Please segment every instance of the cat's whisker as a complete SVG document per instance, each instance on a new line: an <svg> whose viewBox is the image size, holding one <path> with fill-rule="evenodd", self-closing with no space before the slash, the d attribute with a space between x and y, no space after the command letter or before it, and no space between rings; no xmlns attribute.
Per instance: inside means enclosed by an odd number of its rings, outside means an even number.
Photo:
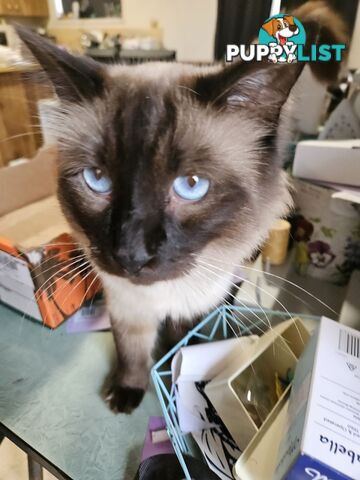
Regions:
<svg viewBox="0 0 360 480"><path fill-rule="evenodd" d="M183 85L177 85L177 88L183 89L195 94L195 95L200 96L200 94L198 92L191 88L187 86Z"/></svg>
<svg viewBox="0 0 360 480"><path fill-rule="evenodd" d="M225 319L226 323L233 333L235 338L237 338L242 335L241 332L239 325L238 327L239 331L238 335L236 332L233 327L233 326L225 314ZM195 274L196 277L197 275L199 279L206 278L206 279L209 277L205 277L199 274L202 272L196 271ZM199 294L204 294L205 292L200 289L198 284L197 286L196 284L195 289L197 291L201 293ZM214 308L218 311L218 314L221 314L219 305ZM227 302L229 305L231 304L224 299L223 301ZM193 264L194 267L197 265Z"/></svg>
<svg viewBox="0 0 360 480"><path fill-rule="evenodd" d="M265 320L260 317L256 312L252 312L250 307L243 302L236 296L224 288L223 291L229 296L239 303L242 307L246 309L250 312L258 319L260 323L264 324L266 328L271 328L271 324L268 318L267 317L269 324L266 324ZM203 266L198 265L200 268L220 279L225 277L220 275L213 271ZM265 333L265 329L264 331L259 325L258 328L261 332L261 333ZM237 287L237 286L234 282L230 281L229 282L230 284ZM258 305L261 310L263 310L261 306L259 305ZM246 320L248 320L249 319L245 316ZM263 311L265 315L266 315L265 311Z"/></svg>
<svg viewBox="0 0 360 480"><path fill-rule="evenodd" d="M14 136L7 137L4 139L0 139L0 144L5 143L9 141L25 137L32 136L34 135L34 132L25 132L25 133L13 135Z"/></svg>
<svg viewBox="0 0 360 480"><path fill-rule="evenodd" d="M33 252L26 254L30 261L32 269L37 269L41 267L42 268L48 263L52 261L58 257L64 254L64 252L60 252L53 254L49 257L45 257L39 262L33 261L32 254ZM63 260L56 260L57 265L58 264L73 260L73 259L77 258L81 255L87 255L80 249L78 248L66 251L66 255L72 254L67 258ZM74 252L79 252L79 255L75 255ZM48 270L42 270L42 272L46 272Z"/></svg>
<svg viewBox="0 0 360 480"><path fill-rule="evenodd" d="M83 281L84 282L93 272L93 270L90 270L83 278L81 275L80 281L75 284L71 289L62 302L61 305L66 305L66 302L75 289L79 287ZM78 275L82 273L85 269L78 272L69 280L69 284L72 281L70 280L74 278ZM45 325L48 318L49 318L49 313L51 312L48 312L48 313L43 321L44 326ZM59 293L68 284L64 284L58 291Z"/></svg>
<svg viewBox="0 0 360 480"><path fill-rule="evenodd" d="M43 292L39 292L39 288L35 293L35 299L38 300L41 293L46 293L49 288L57 282L53 282L53 284L46 288ZM21 318L21 327L26 316L26 313L24 313ZM84 262L82 265L73 269L72 269L71 273L72 273L79 268L83 266L84 266ZM43 318L43 327L45 327L45 322L48 317L48 314L45 318L45 321ZM60 292L66 285L65 283L63 286L59 288L58 292ZM72 279L73 278L79 274L81 272L77 272L69 281L69 283ZM58 278L58 280L59 280L63 279L66 275L66 274ZM46 282L40 287L41 289L42 287ZM85 267L88 268L88 267L89 266Z"/></svg>
<svg viewBox="0 0 360 480"><path fill-rule="evenodd" d="M69 243L49 244L45 244L41 245L35 249L19 253L15 255L0 249L0 253L4 253L10 256L8 261L0 264L0 271L5 268L12 263L14 259L20 259L26 262L27 255L31 256L34 250L38 249L38 248L54 246L73 245L73 243ZM33 267L37 268L52 260L52 258L63 254L64 252L54 253L51 258L46 258L41 262L34 264ZM65 251L66 254L76 251L82 251L80 246L70 250ZM88 247L90 251L96 251L96 249L92 247Z"/></svg>
<svg viewBox="0 0 360 480"><path fill-rule="evenodd" d="M69 272L67 272L58 278L49 285L43 290L43 285L47 284L47 280L44 284L39 287L36 293L35 297L38 299L40 294L46 294L56 283L69 275L73 275L60 287L60 289L56 291L59 292L69 284L76 276L80 274L91 266L88 261L82 263L82 264L75 267Z"/></svg>
<svg viewBox="0 0 360 480"><path fill-rule="evenodd" d="M96 296L92 297L89 307L91 312L91 308L92 309L95 298L95 297ZM100 277L100 276L98 272L95 272L95 276L98 280Z"/></svg>
<svg viewBox="0 0 360 480"><path fill-rule="evenodd" d="M228 295L238 302L253 315L259 319L262 324L263 322L265 326L268 327L266 331L262 329L259 324L256 324L256 328L260 331L261 334L265 334L266 332L270 332L273 338L273 341L277 339L280 334L275 332L273 328L269 319L268 318L269 324L268 326L265 321L256 315L249 306L244 303L237 297L232 294L228 291L224 290ZM243 323L244 328L249 328L249 320L244 313L237 310L237 313L242 315L248 322L247 325ZM286 353L286 349L281 345L278 346L282 351ZM276 352L274 342L272 345L274 356ZM258 306L263 312L266 316L266 313L261 306L262 305L257 304ZM298 331L299 335L302 341L304 342L302 338L299 329ZM241 320L237 318L238 322Z"/></svg>
<svg viewBox="0 0 360 480"><path fill-rule="evenodd" d="M303 339L300 331L296 324L294 317L292 315L279 299L255 283L241 277L235 274L233 274L234 277L244 281L253 286L260 291L264 292L267 295L280 305L283 310L285 311L289 318L294 324L298 332L299 336L303 343L305 343ZM209 266L214 268L227 274L229 274L230 273L220 268L202 261L202 260L198 259L198 262L204 263Z"/></svg>
<svg viewBox="0 0 360 480"><path fill-rule="evenodd" d="M237 324L239 331L239 336L242 337L243 335L242 330L241 332L241 327L245 330L249 329L248 328L248 324L245 323L242 319L237 316L236 318L236 322L235 323ZM247 322L249 320L245 313L240 311L237 311L237 314L244 318ZM222 301L231 308L233 306L231 302L225 299ZM227 319L227 316L225 316L225 318L228 325L230 321L230 320ZM259 330L261 331L260 327Z"/></svg>
<svg viewBox="0 0 360 480"><path fill-rule="evenodd" d="M35 248L53 247L64 246L68 246L68 245L72 246L76 243L74 242L57 242L55 243L46 243L40 244ZM81 249L81 247L80 245L76 248Z"/></svg>
<svg viewBox="0 0 360 480"><path fill-rule="evenodd" d="M306 289L299 285L293 282L288 279L267 271L244 265L240 264L233 263L228 261L221 262L226 263L230 266L246 269L278 279L298 289L305 294L310 296L313 299L318 302L329 310L333 313L338 317L340 313L336 311L331 307L319 298ZM206 257L206 255L203 255L202 258L206 258L213 262L217 260L214 258ZM279 288L284 288L282 287L279 286Z"/></svg>
<svg viewBox="0 0 360 480"><path fill-rule="evenodd" d="M81 306L85 300L88 294L95 282L96 281L97 281L99 277L99 273L96 273L93 279L90 284L87 288L82 299L80 303ZM92 306L94 298L92 298L91 300L90 309Z"/></svg>
<svg viewBox="0 0 360 480"><path fill-rule="evenodd" d="M297 300L305 306L311 311L312 309L312 305L301 297L282 285L280 285L276 283L272 280L268 278L267 277L266 282L266 283L278 288L283 291L288 295L293 298Z"/></svg>
<svg viewBox="0 0 360 480"><path fill-rule="evenodd" d="M51 267L44 270L41 270L38 274L34 275L32 275L32 279L34 280L39 277L43 275L47 272L52 270L57 269L55 273L48 278L45 282L45 284L49 281L60 272L83 260L83 259L87 257L87 255L86 254L82 254L77 257L73 257L69 259L59 262L55 265L51 266ZM58 267L61 265L60 269ZM67 262L71 262L72 263L67 263Z"/></svg>
<svg viewBox="0 0 360 480"><path fill-rule="evenodd" d="M269 325L267 325L265 321L254 312L251 311L251 307L249 307L236 296L234 295L226 289L225 288L223 289L224 293L225 293L236 301L240 303L244 308L249 310L259 321L259 322L264 324L265 326L270 328L271 330L271 324L265 312L260 305L258 305L259 307L267 318ZM197 265L198 269L199 267L204 271L210 273L216 277L221 279L226 277L219 275L211 270L203 266L199 265ZM235 283L230 281L230 284L238 288L239 287ZM249 319L242 313L244 312L238 312L247 320ZM258 328L262 333L266 333L265 332L259 325ZM210 279L209 274L206 278Z"/></svg>
<svg viewBox="0 0 360 480"><path fill-rule="evenodd" d="M269 329L270 327L271 329L271 324L270 320L267 315L266 311L263 308L259 303L255 301L256 306L261 310L265 317L268 322ZM244 308L248 308L250 312L251 308L249 307L238 298L233 296L233 298L244 306ZM207 270L210 272L214 275L219 278L225 278L225 275L220 275L215 272L212 270ZM242 294L243 292L252 302L253 300L248 293L242 290ZM257 316L256 312L252 312L256 317L260 321L264 322L264 320ZM240 287L235 283L231 281L230 280L230 284L238 288ZM204 268L202 269L207 268L202 265L197 264L197 267ZM213 266L211 264L207 264L208 268L209 267ZM230 275L233 275L229 272L223 272ZM241 277L237 277L241 280L244 281Z"/></svg>
<svg viewBox="0 0 360 480"><path fill-rule="evenodd" d="M286 288L282 285L280 285L269 279L267 279L267 282L285 292L290 296L294 298L307 307L311 311L312 307L309 302L308 302L298 295ZM251 267L243 266L241 268L246 269L254 270ZM257 271L261 272L265 275L268 273L265 271L259 270ZM202 256L202 258L206 258L207 259L211 257ZM213 258L212 261L217 261L217 259ZM236 265L233 265L236 267L241 267ZM282 279L285 280L286 282L286 279ZM283 277L278 277L281 278ZM242 292L245 293L247 292Z"/></svg>

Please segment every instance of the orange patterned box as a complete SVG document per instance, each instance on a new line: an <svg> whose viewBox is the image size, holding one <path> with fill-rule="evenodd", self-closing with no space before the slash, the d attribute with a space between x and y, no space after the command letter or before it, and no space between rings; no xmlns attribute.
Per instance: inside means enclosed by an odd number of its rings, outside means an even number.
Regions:
<svg viewBox="0 0 360 480"><path fill-rule="evenodd" d="M15 246L7 239L0 237L0 301L18 310L51 328L55 328L67 318L75 313L86 302L91 300L101 292L101 283L86 260L84 253L69 234L62 234L46 245L24 251Z"/></svg>

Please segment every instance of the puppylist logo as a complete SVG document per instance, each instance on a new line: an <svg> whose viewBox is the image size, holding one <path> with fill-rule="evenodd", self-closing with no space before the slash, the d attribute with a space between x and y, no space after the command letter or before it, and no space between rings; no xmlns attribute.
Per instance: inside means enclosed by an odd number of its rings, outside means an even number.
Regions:
<svg viewBox="0 0 360 480"><path fill-rule="evenodd" d="M236 59L240 59L245 62L254 61L262 61L267 58L269 62L276 63L311 62L319 61L326 62L333 60L341 62L342 58L342 54L346 47L344 44L311 44L309 50L305 53L306 34L305 29L301 22L295 16L284 14L279 14L271 17L264 22L259 32L259 44L241 45L237 45L233 44L227 45L226 54L226 62L231 62Z"/></svg>

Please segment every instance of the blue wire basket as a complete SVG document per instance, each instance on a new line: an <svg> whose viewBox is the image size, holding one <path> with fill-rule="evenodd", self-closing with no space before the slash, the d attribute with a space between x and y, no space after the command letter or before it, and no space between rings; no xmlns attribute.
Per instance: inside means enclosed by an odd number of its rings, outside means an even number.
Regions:
<svg viewBox="0 0 360 480"><path fill-rule="evenodd" d="M175 386L172 382L171 362L175 354L183 347L187 345L191 339L197 338L205 342L249 335L255 333L261 333L271 325L293 317L299 316L299 314L286 313L273 310L223 305L211 313L192 330L152 368L151 375L167 426L167 430L177 456L184 472L186 480L192 480L183 455L189 455L202 459L201 453L190 435L181 432L178 419L175 395ZM301 314L301 318L317 320L319 317Z"/></svg>

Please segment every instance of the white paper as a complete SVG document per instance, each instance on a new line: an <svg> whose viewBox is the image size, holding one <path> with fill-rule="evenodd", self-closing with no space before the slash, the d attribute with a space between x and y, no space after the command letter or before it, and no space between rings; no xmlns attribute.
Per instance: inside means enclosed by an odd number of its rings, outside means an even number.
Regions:
<svg viewBox="0 0 360 480"><path fill-rule="evenodd" d="M204 392L206 384L219 373L238 352L254 342L258 337L254 336L245 337L202 344L182 348L175 356L172 363L172 369L173 381L176 386L176 400L180 429L185 433L191 432L206 460L210 469L216 473L222 480L233 479L232 469L241 452L235 443Z"/></svg>
<svg viewBox="0 0 360 480"><path fill-rule="evenodd" d="M182 432L187 433L201 430L205 428L210 428L212 424L204 421L200 413L204 408L204 402L202 397L198 392L195 382L210 380L216 376L224 367L227 359L231 358L238 350L253 342L254 336L238 338L196 345L182 348L174 357L172 363L172 380L176 387L176 392L179 422Z"/></svg>

